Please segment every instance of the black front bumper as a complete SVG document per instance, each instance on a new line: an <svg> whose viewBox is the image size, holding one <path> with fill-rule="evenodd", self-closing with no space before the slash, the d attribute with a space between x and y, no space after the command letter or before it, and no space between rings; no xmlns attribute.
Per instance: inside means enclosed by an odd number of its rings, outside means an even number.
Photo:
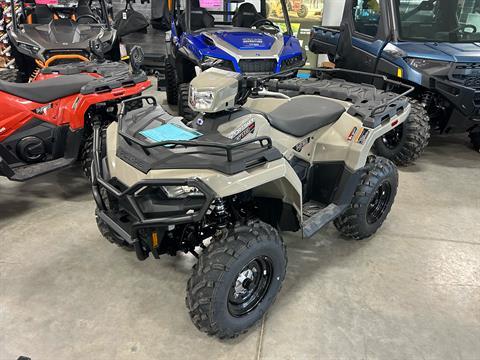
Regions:
<svg viewBox="0 0 480 360"><path fill-rule="evenodd" d="M95 152L92 167L92 187L94 199L98 208L98 216L118 235L130 244L138 243L140 230L166 229L171 225L185 224L199 222L205 215L216 195L208 185L196 178L184 179L150 179L142 180L129 187L125 186L116 179L110 177L106 163L100 163L100 136L96 133L94 146ZM203 203L193 211L181 213L177 211L173 213L167 210L161 211L167 207L157 203L157 210L155 216L142 210L141 198L137 196L140 191L159 188L164 186L188 186L197 188L203 195L202 199ZM115 209L109 208L105 202L105 194L114 199L119 206ZM186 206L184 210L189 210L191 206Z"/></svg>

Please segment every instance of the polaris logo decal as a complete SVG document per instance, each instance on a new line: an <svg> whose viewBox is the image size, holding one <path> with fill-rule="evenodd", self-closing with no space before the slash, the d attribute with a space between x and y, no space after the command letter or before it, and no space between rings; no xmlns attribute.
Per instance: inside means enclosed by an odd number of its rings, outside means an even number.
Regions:
<svg viewBox="0 0 480 360"><path fill-rule="evenodd" d="M229 138L235 141L239 141L243 139L248 135L254 133L255 129L255 120L251 119L241 125L240 127L236 129L227 136Z"/></svg>
<svg viewBox="0 0 480 360"><path fill-rule="evenodd" d="M241 40L244 46L249 46L258 47L263 46L263 40L260 38L246 38Z"/></svg>

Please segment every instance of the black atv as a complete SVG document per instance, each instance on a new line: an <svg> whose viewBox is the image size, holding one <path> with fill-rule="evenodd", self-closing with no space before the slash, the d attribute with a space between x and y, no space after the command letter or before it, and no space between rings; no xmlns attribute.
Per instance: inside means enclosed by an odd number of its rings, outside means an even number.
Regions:
<svg viewBox="0 0 480 360"><path fill-rule="evenodd" d="M7 31L16 70L12 71L4 71L0 73L0 79L9 81L26 82L35 78L39 70L50 66L90 60L90 40L100 39L107 59L114 61L120 60L120 50L119 41L108 16L109 11L105 0L80 0L76 1L60 0L53 5L36 4L34 0L19 0L19 8L15 9L15 1L10 2L12 15L11 25Z"/></svg>

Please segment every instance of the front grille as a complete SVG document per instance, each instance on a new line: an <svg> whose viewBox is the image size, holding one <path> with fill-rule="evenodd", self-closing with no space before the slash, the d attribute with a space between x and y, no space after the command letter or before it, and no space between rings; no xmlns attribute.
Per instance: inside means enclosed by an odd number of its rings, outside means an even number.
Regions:
<svg viewBox="0 0 480 360"><path fill-rule="evenodd" d="M461 63L459 64L455 64L450 74L450 79L455 82L460 83L468 87L479 89L480 87L480 63Z"/></svg>
<svg viewBox="0 0 480 360"><path fill-rule="evenodd" d="M264 74L270 74L275 72L277 63L276 59L245 59L239 61L239 65L242 73L247 74L257 73Z"/></svg>

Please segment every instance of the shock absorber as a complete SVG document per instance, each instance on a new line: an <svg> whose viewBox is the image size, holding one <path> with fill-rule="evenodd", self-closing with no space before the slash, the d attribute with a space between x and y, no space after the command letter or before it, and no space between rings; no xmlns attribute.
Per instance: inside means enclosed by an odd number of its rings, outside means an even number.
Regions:
<svg viewBox="0 0 480 360"><path fill-rule="evenodd" d="M216 198L213 203L214 207L213 211L215 215L217 228L220 229L224 229L227 225L228 213L227 213L224 200L221 198Z"/></svg>
<svg viewBox="0 0 480 360"><path fill-rule="evenodd" d="M421 102L427 112L430 112L433 106L435 101L434 94L430 91L425 91L421 96Z"/></svg>

